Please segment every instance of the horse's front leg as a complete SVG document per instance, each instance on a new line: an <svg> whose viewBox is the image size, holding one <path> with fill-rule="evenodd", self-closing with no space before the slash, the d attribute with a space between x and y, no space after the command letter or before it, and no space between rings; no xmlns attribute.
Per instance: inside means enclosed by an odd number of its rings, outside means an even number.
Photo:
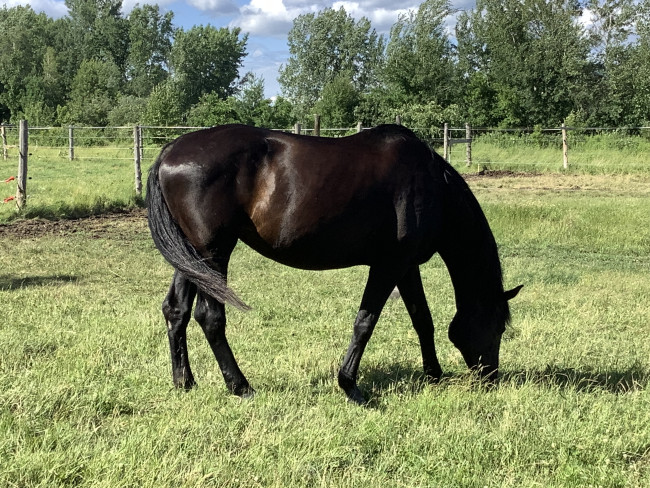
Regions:
<svg viewBox="0 0 650 488"><path fill-rule="evenodd" d="M411 267L398 284L398 288L411 319L414 328L418 336L421 348L424 372L431 381L438 381L442 375L442 370L436 354L434 339L434 325L424 291L421 279L420 271L418 266Z"/></svg>
<svg viewBox="0 0 650 488"><path fill-rule="evenodd" d="M366 400L357 385L358 370L364 350L371 337L382 310L400 276L399 272L371 266L368 279L359 311L354 324L352 339L338 374L338 384L345 392L349 400L360 405L366 404Z"/></svg>
<svg viewBox="0 0 650 488"><path fill-rule="evenodd" d="M188 280L180 273L176 270L169 291L162 305L162 309L166 322L170 349L173 383L178 388L190 389L195 383L190 367L187 348L186 331L191 315L192 305L197 291L195 285Z"/></svg>

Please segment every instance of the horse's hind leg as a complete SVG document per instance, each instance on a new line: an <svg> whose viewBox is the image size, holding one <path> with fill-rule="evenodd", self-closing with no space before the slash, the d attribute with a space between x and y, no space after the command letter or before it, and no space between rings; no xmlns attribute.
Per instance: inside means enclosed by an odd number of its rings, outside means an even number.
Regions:
<svg viewBox="0 0 650 488"><path fill-rule="evenodd" d="M172 371L174 385L178 388L190 389L195 383L190 367L187 350L186 329L191 316L192 305L197 291L195 286L180 273L176 270L169 291L162 305L162 310L166 321L170 348Z"/></svg>
<svg viewBox="0 0 650 488"><path fill-rule="evenodd" d="M406 273L398 283L398 288L412 321L415 330L418 335L422 353L424 372L431 380L435 381L439 380L442 375L442 370L436 354L434 339L434 326L433 322L424 291L418 266L414 266Z"/></svg>
<svg viewBox="0 0 650 488"><path fill-rule="evenodd" d="M359 312L354 323L353 336L338 375L339 386L344 390L349 400L361 405L367 403L357 385L357 378L360 361L366 346L370 339L381 312L399 277L400 273L393 270L371 267Z"/></svg>
<svg viewBox="0 0 650 488"><path fill-rule="evenodd" d="M225 335L226 323L225 305L199 291L194 317L200 324L221 369L227 388L234 394L244 398L252 396L254 392L238 366Z"/></svg>

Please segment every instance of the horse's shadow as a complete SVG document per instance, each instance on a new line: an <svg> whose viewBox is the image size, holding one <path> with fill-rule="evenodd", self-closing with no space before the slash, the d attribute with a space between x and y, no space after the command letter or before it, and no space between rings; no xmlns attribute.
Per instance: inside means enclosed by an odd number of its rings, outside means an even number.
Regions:
<svg viewBox="0 0 650 488"><path fill-rule="evenodd" d="M584 371L573 368L565 368L549 365L543 370L506 371L502 376L501 382L508 382L515 385L535 384L580 392L603 392L613 394L622 394L644 389L650 380L650 372L639 365L635 365L623 370L595 371Z"/></svg>
<svg viewBox="0 0 650 488"><path fill-rule="evenodd" d="M616 395L644 389L650 381L650 372L639 365L635 365L627 369L600 372L550 366L542 370L503 371L495 386L512 386L517 388L530 384L545 388L557 388L561 390L585 393L600 392ZM370 365L363 369L359 384L360 389L366 394L371 408L378 408L382 398L389 395L409 395L418 394L431 383L419 368L397 362L387 365ZM487 388L480 380L471 381L472 372L446 372L438 383L444 388L458 382L467 385L469 381L477 388Z"/></svg>
<svg viewBox="0 0 650 488"><path fill-rule="evenodd" d="M54 275L34 276L20 277L9 275L7 276L0 276L0 290L16 290L29 287L34 287L50 285L56 285L75 282L79 281L79 277L70 275Z"/></svg>

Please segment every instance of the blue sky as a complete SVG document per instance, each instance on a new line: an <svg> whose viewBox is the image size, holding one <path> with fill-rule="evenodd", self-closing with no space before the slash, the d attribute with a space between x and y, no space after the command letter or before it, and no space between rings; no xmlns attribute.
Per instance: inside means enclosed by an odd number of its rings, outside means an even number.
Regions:
<svg viewBox="0 0 650 488"><path fill-rule="evenodd" d="M278 71L289 55L286 39L294 18L304 13L315 12L330 7L337 9L342 7L355 18L367 17L378 32L386 34L399 15L417 7L423 0L356 0L352 1L308 0L123 0L123 9L126 16L136 3L158 4L163 11L172 11L174 15L174 24L179 27L188 28L193 26L210 24L216 27L240 27L242 31L249 33L248 54L244 62L242 72L252 71L257 75L264 78L267 97L279 94L280 88L277 82ZM57 18L68 14L63 0L6 0L0 2L9 7L30 4L34 10L47 13L49 16ZM456 9L472 8L476 0L451 0Z"/></svg>

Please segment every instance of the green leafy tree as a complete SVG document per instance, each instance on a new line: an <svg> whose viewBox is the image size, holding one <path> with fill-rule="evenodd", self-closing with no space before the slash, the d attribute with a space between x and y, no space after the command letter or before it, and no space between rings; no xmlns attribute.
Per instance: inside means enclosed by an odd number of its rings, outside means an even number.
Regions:
<svg viewBox="0 0 650 488"><path fill-rule="evenodd" d="M118 94L114 107L108 112L107 119L108 126L117 126L134 125L143 123L148 101L147 98L130 95Z"/></svg>
<svg viewBox="0 0 650 488"><path fill-rule="evenodd" d="M185 122L185 110L183 97L179 88L171 78L156 86L148 98L143 118L145 124L156 126L171 126L181 124Z"/></svg>
<svg viewBox="0 0 650 488"><path fill-rule="evenodd" d="M232 97L225 99L215 92L202 95L199 102L192 107L189 112L187 118L187 123L192 126L201 127L207 127L240 122L239 115L237 111L237 101Z"/></svg>
<svg viewBox="0 0 650 488"><path fill-rule="evenodd" d="M44 58L47 51L51 21L43 14L37 14L29 7L18 7L9 9L5 7L0 8L0 74L0 114L5 121L9 119L18 117L24 110L26 106L34 106L37 102L45 106L46 85L42 83Z"/></svg>
<svg viewBox="0 0 650 488"><path fill-rule="evenodd" d="M128 24L121 14L122 0L64 0L69 11L67 27L69 29L68 50L66 54L76 61L75 65L79 66L85 60L95 60L111 62L123 71L126 63L128 44Z"/></svg>
<svg viewBox="0 0 650 488"><path fill-rule="evenodd" d="M290 57L286 65L281 66L279 80L283 93L294 105L296 114L299 118L306 117L317 102L324 87L335 79L340 72L348 73L353 86L361 94L377 84L377 73L382 61L385 44L385 39L372 28L369 20L365 18L356 21L341 8L338 10L326 9L316 14L311 13L302 15L296 18L288 35Z"/></svg>
<svg viewBox="0 0 650 488"><path fill-rule="evenodd" d="M634 124L634 103L632 95L635 91L635 82L637 71L637 60L634 55L635 49L637 15L640 10L635 0L590 0L587 4L591 15L589 34L591 45L589 80L585 85L588 89L579 92L579 112L588 124L617 126L616 125Z"/></svg>
<svg viewBox="0 0 650 488"><path fill-rule="evenodd" d="M236 108L239 122L250 125L262 127L268 127L269 117L271 110L271 100L265 98L264 93L264 79L255 76L253 73L247 73L244 78L236 98Z"/></svg>
<svg viewBox="0 0 650 488"><path fill-rule="evenodd" d="M287 129L295 125L296 119L293 113L293 106L289 100L281 96L277 96L272 102L270 116L268 120L265 124L265 127L277 129Z"/></svg>
<svg viewBox="0 0 650 488"><path fill-rule="evenodd" d="M182 91L185 107L189 107L197 103L203 95L214 93L221 98L225 99L236 92L235 82L238 78L238 71L246 54L247 35L240 36L241 32L239 28L228 29L223 27L219 29L209 26L197 26L186 31L180 30L176 31L175 40L171 52L171 65L173 77L177 87Z"/></svg>
<svg viewBox="0 0 650 488"><path fill-rule="evenodd" d="M474 104L483 92L495 104L489 113L473 113L474 120L498 120L500 124L510 126L559 125L575 107L575 89L583 84L589 45L577 19L581 11L575 0L478 0L475 8L459 24L464 28L457 30L459 50L463 57L459 64L464 70L459 78L464 80L464 105L474 107L478 112L482 109Z"/></svg>
<svg viewBox="0 0 650 488"><path fill-rule="evenodd" d="M632 96L632 117L633 125L641 125L646 126L650 125L650 56L647 55L650 53L650 0L643 0L639 6L636 29L636 33L638 37L633 49L631 56L631 60L632 64L635 68L634 73L634 88Z"/></svg>
<svg viewBox="0 0 650 488"><path fill-rule="evenodd" d="M322 116L322 121L325 126L329 127L348 128L356 125L355 115L355 111L360 102L360 95L356 88L354 87L349 73L343 72L338 75L323 88L320 100L316 104L315 111Z"/></svg>
<svg viewBox="0 0 650 488"><path fill-rule="evenodd" d="M78 72L73 81L68 107L67 120L62 122L81 125L96 126L108 125L108 114L114 108L122 82L122 74L118 67L111 61L85 60L80 67Z"/></svg>
<svg viewBox="0 0 650 488"><path fill-rule="evenodd" d="M476 126L489 127L497 126L500 121L499 117L494 109L497 105L497 90L490 77L490 59L483 39L479 38L473 28L472 21L473 15L467 12L461 12L458 17L456 26L457 50L456 78L460 91L458 99L466 121Z"/></svg>
<svg viewBox="0 0 650 488"><path fill-rule="evenodd" d="M128 26L129 42L126 75L128 80L127 90L137 96L148 96L154 87L166 79L168 75L166 68L168 64L172 45L173 29L172 23L173 15L171 11L164 14L160 12L159 6L146 4L142 6L136 6L131 12L128 19Z"/></svg>
<svg viewBox="0 0 650 488"><path fill-rule="evenodd" d="M446 19L454 12L449 0L426 0L417 9L399 17L398 21L392 27L387 48L386 62L382 78L391 91L396 91L406 103L433 102L442 105L447 105L455 99L456 86L454 80L454 47L446 31Z"/></svg>

